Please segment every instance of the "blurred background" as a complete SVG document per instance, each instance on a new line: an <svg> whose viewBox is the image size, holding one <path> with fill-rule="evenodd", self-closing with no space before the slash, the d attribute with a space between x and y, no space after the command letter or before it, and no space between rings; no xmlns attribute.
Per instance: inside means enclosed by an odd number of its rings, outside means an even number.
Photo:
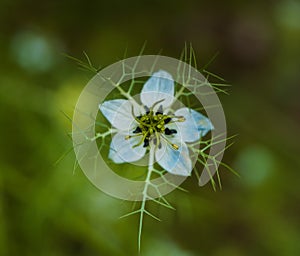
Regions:
<svg viewBox="0 0 300 256"><path fill-rule="evenodd" d="M64 57L63 52L84 60L82 51L86 51L95 65L103 67L123 58L126 48L128 57L137 55L146 40L145 54L161 54L178 58L186 42L192 43L197 55L198 67L204 66L217 51L218 56L208 69L226 79L232 85L229 90L230 95L220 95L226 115L229 135L238 134L233 145L225 154L224 161L241 173L240 178L225 170L220 171L223 189L215 192L210 184L198 188L195 177L188 179L183 185L190 193L176 191L167 196L177 211L157 207L156 213L163 221L159 222L147 217L144 226L141 255L203 255L224 256L253 255L300 255L300 195L299 191L300 171L299 142L300 112L300 2L295 0L235 1L156 1L78 1L0 0L0 131L1 135L0 164L0 255L137 255L137 236L138 216L117 219L129 210L132 204L112 198L95 188L87 179L79 168L73 170L75 158L73 152L69 153L55 166L56 161L72 147L68 134L71 130L71 123L60 111L71 116L78 96L93 74L79 70L75 63Z"/></svg>

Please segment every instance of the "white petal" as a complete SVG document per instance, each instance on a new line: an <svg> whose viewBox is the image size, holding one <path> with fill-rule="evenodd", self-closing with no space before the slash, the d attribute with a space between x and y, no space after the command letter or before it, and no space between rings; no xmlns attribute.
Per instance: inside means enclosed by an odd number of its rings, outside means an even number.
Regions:
<svg viewBox="0 0 300 256"><path fill-rule="evenodd" d="M142 143L140 146L134 147L132 147L138 143L139 143L141 137L136 137L126 140L125 138L126 134L120 133L116 133L113 138L110 145L109 158L113 160L115 163L134 162L141 159L145 154L146 150Z"/></svg>
<svg viewBox="0 0 300 256"><path fill-rule="evenodd" d="M182 109L178 109L175 113L176 116L184 116L186 121L182 122L177 122L178 127L180 130L182 138L183 141L188 142L192 142L196 141L200 139L200 137L205 136L208 132L214 128L212 124L208 118L196 111L188 108L180 108Z"/></svg>
<svg viewBox="0 0 300 256"><path fill-rule="evenodd" d="M117 99L115 100L105 101L105 102L99 105L99 108L102 113L111 124L116 128L120 130L127 131L134 126L135 122L134 118L132 115L132 107L131 103L127 100L121 99ZM135 116L141 114L136 112L139 111L135 109Z"/></svg>
<svg viewBox="0 0 300 256"><path fill-rule="evenodd" d="M156 150L155 154L156 160L159 164L162 167L167 171L175 175L188 176L191 174L192 169L192 165L188 149L185 143L184 142L180 143L175 143L179 146L178 150L173 149L171 145L164 141L162 141L162 146L161 148Z"/></svg>
<svg viewBox="0 0 300 256"><path fill-rule="evenodd" d="M144 85L142 90L141 93L141 102L148 107L151 107L157 102L164 99L164 101L162 101L160 105L161 105L165 108L169 107L172 103L174 99L174 81L171 75L168 73L162 70L160 70L152 75L147 81Z"/></svg>

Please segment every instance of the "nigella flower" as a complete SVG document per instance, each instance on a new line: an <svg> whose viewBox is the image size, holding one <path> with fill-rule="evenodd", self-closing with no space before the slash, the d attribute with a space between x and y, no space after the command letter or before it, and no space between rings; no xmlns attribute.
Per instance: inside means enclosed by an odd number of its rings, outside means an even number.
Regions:
<svg viewBox="0 0 300 256"><path fill-rule="evenodd" d="M148 149L154 151L155 158L159 165L168 172L176 175L189 176L192 170L192 164L187 143L199 141L201 137L206 135L214 127L209 119L198 112L192 109L185 107L177 109L173 114L170 108L175 101L174 92L174 80L170 74L161 70L152 75L144 85L140 95L140 100L143 106L138 106L129 100L119 99L107 101L99 106L101 112L113 126L117 129L117 133L113 136L110 147L109 156L115 163L135 162L143 158Z"/></svg>

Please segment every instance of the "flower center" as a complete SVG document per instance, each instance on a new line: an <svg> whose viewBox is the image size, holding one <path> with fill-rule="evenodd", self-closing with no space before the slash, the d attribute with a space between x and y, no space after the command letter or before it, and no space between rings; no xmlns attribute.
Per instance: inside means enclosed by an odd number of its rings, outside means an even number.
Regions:
<svg viewBox="0 0 300 256"><path fill-rule="evenodd" d="M153 144L159 148L161 148L161 140L163 139L171 145L173 149L178 150L179 146L175 144L170 142L165 135L172 135L177 133L177 129L170 129L165 125L179 121L180 122L185 121L184 117L176 117L172 115L163 114L163 109L161 104L156 112L152 111L155 105L150 108L150 109L146 106L144 106L146 113L139 116L135 116L135 119L138 123L138 125L134 131L133 130L134 135L129 135L124 139L128 139L135 136L142 136L140 142L133 146L136 147L143 143L143 147L148 147L152 140Z"/></svg>

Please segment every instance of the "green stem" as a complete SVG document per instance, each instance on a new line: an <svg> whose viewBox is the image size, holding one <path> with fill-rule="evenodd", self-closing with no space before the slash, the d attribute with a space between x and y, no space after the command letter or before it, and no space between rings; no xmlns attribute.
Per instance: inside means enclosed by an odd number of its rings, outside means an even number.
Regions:
<svg viewBox="0 0 300 256"><path fill-rule="evenodd" d="M113 133L116 133L117 131L117 129L112 128L107 131L103 133L98 133L92 138L87 139L93 141L99 138L104 138L109 135Z"/></svg>
<svg viewBox="0 0 300 256"><path fill-rule="evenodd" d="M138 239L138 249L140 253L141 245L141 238L143 222L144 213L146 212L146 202L148 198L147 192L148 190L148 186L150 185L152 170L153 172L154 158L154 152L155 148L153 144L152 146L150 146L149 158L148 171L147 176L145 182L145 186L143 192L143 196L141 205L140 216L139 224Z"/></svg>

